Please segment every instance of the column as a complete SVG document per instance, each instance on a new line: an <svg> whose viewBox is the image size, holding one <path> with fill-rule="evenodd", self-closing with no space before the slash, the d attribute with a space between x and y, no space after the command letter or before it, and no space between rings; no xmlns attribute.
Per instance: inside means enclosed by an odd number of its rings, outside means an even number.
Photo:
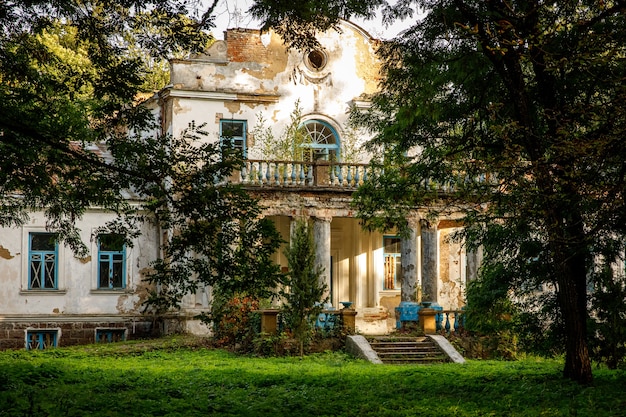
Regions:
<svg viewBox="0 0 626 417"><path fill-rule="evenodd" d="M422 220L421 225L421 247L422 269L422 292L424 301L438 302L438 246L437 229L436 225L432 224L428 221Z"/></svg>
<svg viewBox="0 0 626 417"><path fill-rule="evenodd" d="M331 226L330 228L331 218L321 217L313 217L313 237L315 244L315 252L317 265L319 265L322 269L322 273L320 277L320 282L326 284L327 290L324 296L325 297L330 295L331 283Z"/></svg>
<svg viewBox="0 0 626 417"><path fill-rule="evenodd" d="M478 270L479 270L482 258L482 249L480 247L474 250L468 250L466 253L466 284L478 277Z"/></svg>
<svg viewBox="0 0 626 417"><path fill-rule="evenodd" d="M417 302L418 264L417 237L417 224L415 220L411 219L408 225L409 231L409 235L402 238L401 243L401 302Z"/></svg>

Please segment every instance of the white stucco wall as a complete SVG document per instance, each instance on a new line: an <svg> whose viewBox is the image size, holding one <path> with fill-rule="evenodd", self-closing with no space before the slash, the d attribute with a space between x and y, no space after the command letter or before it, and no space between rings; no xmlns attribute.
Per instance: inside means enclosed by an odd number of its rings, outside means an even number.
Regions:
<svg viewBox="0 0 626 417"><path fill-rule="evenodd" d="M345 130L350 105L376 90L378 63L374 55L376 43L364 32L354 25L344 22L341 33L333 30L317 37L327 57L327 65L319 71L310 70L305 63L305 53L294 50L287 51L278 36L271 34L265 45L261 41L262 35L257 31L242 31L241 36L256 40L255 49L247 50L241 57L232 52L230 59L242 59L243 61L226 60L226 44L235 42L235 36L227 37L226 43L220 41L205 53L190 60L172 61L171 85L161 93L162 105L161 114L164 119L164 128L167 133L178 135L193 122L197 124L206 123L210 141L219 138L219 119L247 120L249 135L258 123L259 114L263 116L276 136L282 135L298 102L302 112L302 119L320 119L332 125L342 139L347 137ZM255 159L261 158L259 141L249 137L254 143L248 150L248 158ZM358 140L362 143L369 138L360 136Z"/></svg>
<svg viewBox="0 0 626 417"><path fill-rule="evenodd" d="M144 269L157 257L158 241L154 228L148 224L143 225L142 235L134 241L133 248L126 247L126 288L122 290L98 290L97 275L97 245L92 235L96 228L113 219L115 215L96 210L87 213L78 223L82 239L90 250L89 256L78 259L69 247L59 243L57 256L58 270L58 288L54 290L28 290L29 258L29 232L46 232L44 216L40 213L33 213L28 223L21 227L0 229L0 279L3 283L0 287L0 299L2 303L0 315L14 316L25 315L105 315L132 314L139 311L145 295L143 277Z"/></svg>

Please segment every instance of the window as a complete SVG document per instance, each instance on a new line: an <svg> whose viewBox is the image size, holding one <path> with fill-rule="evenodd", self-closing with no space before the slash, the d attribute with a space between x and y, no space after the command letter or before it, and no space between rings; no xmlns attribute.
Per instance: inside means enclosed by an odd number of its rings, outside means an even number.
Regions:
<svg viewBox="0 0 626 417"><path fill-rule="evenodd" d="M383 236L384 260L384 279L383 290L398 290L400 289L402 273L401 262L401 251L400 247L401 243L401 239L395 236Z"/></svg>
<svg viewBox="0 0 626 417"><path fill-rule="evenodd" d="M26 350L40 350L55 347L57 347L57 342L58 330L28 330L26 337Z"/></svg>
<svg viewBox="0 0 626 417"><path fill-rule="evenodd" d="M56 240L56 235L52 233L29 233L29 274L28 289L57 289L57 260L58 246Z"/></svg>
<svg viewBox="0 0 626 417"><path fill-rule="evenodd" d="M125 270L125 251L124 236L115 234L104 234L98 236L98 289L121 289L125 288Z"/></svg>
<svg viewBox="0 0 626 417"><path fill-rule="evenodd" d="M125 339L126 330L124 329L114 328L116 329L96 329L96 343L110 343L124 341Z"/></svg>
<svg viewBox="0 0 626 417"><path fill-rule="evenodd" d="M220 120L220 139L222 147L229 146L242 152L244 157L246 153L246 121L236 120Z"/></svg>
<svg viewBox="0 0 626 417"><path fill-rule="evenodd" d="M323 69L326 65L327 61L327 56L325 52L319 49L315 49L308 52L305 56L304 62L307 67L311 70L315 71L319 71Z"/></svg>
<svg viewBox="0 0 626 417"><path fill-rule="evenodd" d="M302 125L306 138L306 142L303 146L305 149L303 153L305 161L324 160L337 161L339 152L338 136L335 130L328 123L318 120L308 120Z"/></svg>

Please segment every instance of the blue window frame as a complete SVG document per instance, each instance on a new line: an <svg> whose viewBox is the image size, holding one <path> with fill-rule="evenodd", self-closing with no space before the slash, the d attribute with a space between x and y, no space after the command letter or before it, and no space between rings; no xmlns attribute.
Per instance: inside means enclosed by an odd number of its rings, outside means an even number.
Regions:
<svg viewBox="0 0 626 417"><path fill-rule="evenodd" d="M52 290L58 288L57 272L58 270L58 245L56 241L56 234L50 233L29 233L29 270L28 289L41 289Z"/></svg>
<svg viewBox="0 0 626 417"><path fill-rule="evenodd" d="M400 290L402 273L401 262L401 239L396 236L383 236L383 243L384 265L384 275L383 290Z"/></svg>
<svg viewBox="0 0 626 417"><path fill-rule="evenodd" d="M123 329L116 328L114 329L96 329L96 343L110 343L124 341L126 336L126 331Z"/></svg>
<svg viewBox="0 0 626 417"><path fill-rule="evenodd" d="M26 350L41 350L49 348L57 347L58 331L56 330L28 330L26 336Z"/></svg>
<svg viewBox="0 0 626 417"><path fill-rule="evenodd" d="M329 124L320 120L313 119L305 121L302 125L301 128L306 136L307 141L303 145L303 159L306 161L323 160L330 161L338 161L340 156L339 137L335 129Z"/></svg>
<svg viewBox="0 0 626 417"><path fill-rule="evenodd" d="M220 142L222 147L228 146L241 151L244 158L247 152L246 134L247 130L247 121L243 120L222 119L220 122Z"/></svg>
<svg viewBox="0 0 626 417"><path fill-rule="evenodd" d="M126 285L126 262L124 236L115 234L103 234L98 236L98 289L123 289Z"/></svg>

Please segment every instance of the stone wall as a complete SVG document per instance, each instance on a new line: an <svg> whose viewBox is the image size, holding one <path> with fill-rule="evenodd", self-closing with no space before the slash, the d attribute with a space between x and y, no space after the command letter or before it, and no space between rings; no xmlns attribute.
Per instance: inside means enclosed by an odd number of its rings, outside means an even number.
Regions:
<svg viewBox="0 0 626 417"><path fill-rule="evenodd" d="M131 322L125 321L101 320L103 321L65 321L61 322L49 321L4 321L0 322L0 350L13 349L25 349L27 331L32 330L57 330L57 346L62 347L66 346L90 344L95 343L96 330L113 329L125 329L126 340L141 339L153 336L153 329L152 322L144 320Z"/></svg>

